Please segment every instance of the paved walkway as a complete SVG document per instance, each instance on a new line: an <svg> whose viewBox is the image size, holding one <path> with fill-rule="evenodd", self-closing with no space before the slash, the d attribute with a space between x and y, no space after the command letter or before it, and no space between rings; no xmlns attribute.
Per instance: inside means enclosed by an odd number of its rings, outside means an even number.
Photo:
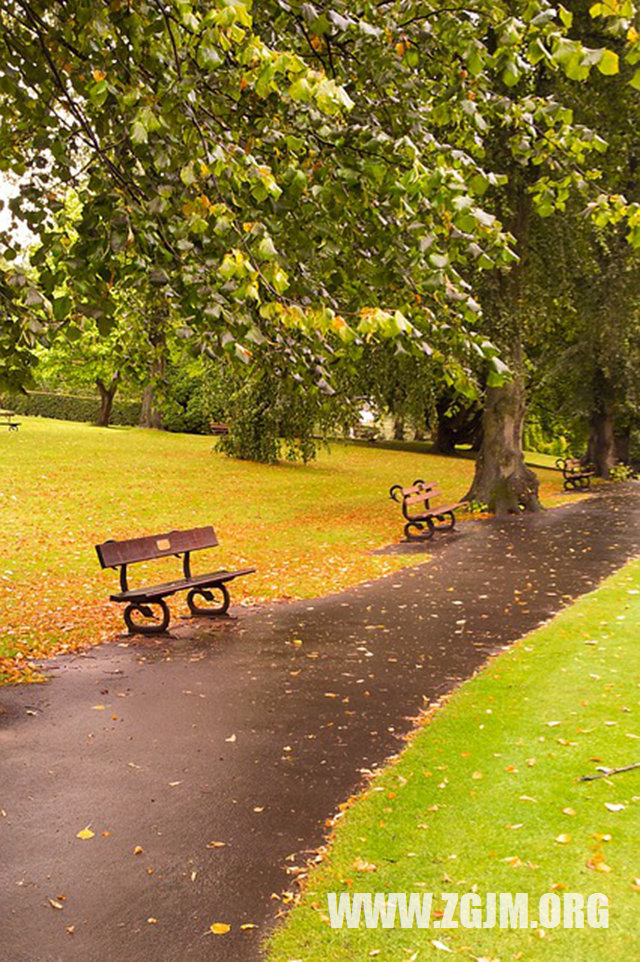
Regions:
<svg viewBox="0 0 640 962"><path fill-rule="evenodd" d="M56 661L50 685L0 689L0 962L250 962L259 958L259 944L281 904L272 895L292 886L284 870L321 841L324 823L361 780L362 770L376 766L395 750L418 710L478 667L487 657L540 623L640 551L640 485L628 484L609 489L603 496L532 517L465 527L433 544L434 562L317 602L276 605L240 615L222 628L202 627L193 638L183 626L173 642L146 640L128 648L110 645ZM232 924L228 936L204 935L212 921ZM88 824L95 837L81 841L75 835Z"/></svg>

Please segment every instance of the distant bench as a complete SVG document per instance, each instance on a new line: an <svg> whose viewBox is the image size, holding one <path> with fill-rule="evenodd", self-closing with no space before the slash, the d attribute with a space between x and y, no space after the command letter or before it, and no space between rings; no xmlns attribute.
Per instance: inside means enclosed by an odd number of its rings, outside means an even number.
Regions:
<svg viewBox="0 0 640 962"><path fill-rule="evenodd" d="M207 526L121 541L109 540L95 547L102 568L120 568L120 592L110 596L110 600L128 605L124 611L124 619L130 633L154 634L166 631L170 620L170 613L164 598L184 590L188 590L187 601L190 610L194 616L223 616L228 610L230 598L226 583L234 579L254 572L254 567L232 571L222 569L208 574L192 575L190 557L192 551L216 547L218 542L213 526ZM183 577L174 581L138 588L129 588L127 577L127 567L132 564L172 556L182 556L183 568ZM199 606L195 599L199 596L209 603L215 600L211 589L220 593L222 599L219 605ZM136 623L133 616L137 613L148 619L156 619L154 624ZM158 606L161 611L161 620L155 617L151 606Z"/></svg>
<svg viewBox="0 0 640 962"><path fill-rule="evenodd" d="M431 506L431 500L439 496L440 492L435 482L425 482L417 479L410 487L404 487L396 484L391 487L389 494L392 499L402 504L402 512L406 522L404 532L407 539L411 541L420 541L432 538L436 530L452 530L455 525L455 510L465 505L465 501L446 505Z"/></svg>
<svg viewBox="0 0 640 962"><path fill-rule="evenodd" d="M211 434L215 436L225 436L229 434L229 427L227 424L210 421L209 424Z"/></svg>
<svg viewBox="0 0 640 962"><path fill-rule="evenodd" d="M15 420L15 412L8 410L0 409L0 427L7 427L9 431L17 431L21 423Z"/></svg>
<svg viewBox="0 0 640 962"><path fill-rule="evenodd" d="M564 490L586 490L590 488L591 478L596 475L593 467L575 458L558 458L556 461L556 467L562 472L564 479Z"/></svg>

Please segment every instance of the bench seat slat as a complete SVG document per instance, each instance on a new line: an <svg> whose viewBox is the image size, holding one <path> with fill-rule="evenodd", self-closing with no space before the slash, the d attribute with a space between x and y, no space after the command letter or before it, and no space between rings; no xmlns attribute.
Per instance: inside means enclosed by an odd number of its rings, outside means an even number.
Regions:
<svg viewBox="0 0 640 962"><path fill-rule="evenodd" d="M421 502L436 497L442 493L436 487L424 490L420 493L404 498L405 504L408 505Z"/></svg>
<svg viewBox="0 0 640 962"><path fill-rule="evenodd" d="M184 578L156 585L137 588L111 595L110 600L117 602L151 600L169 596L185 589L196 587L210 587L227 582L241 576L253 573L256 568L248 568L234 571L229 571L225 569L216 572L194 576L188 579Z"/></svg>
<svg viewBox="0 0 640 962"><path fill-rule="evenodd" d="M453 511L461 507L466 503L463 502L441 506L439 505L429 509L417 517L436 517Z"/></svg>

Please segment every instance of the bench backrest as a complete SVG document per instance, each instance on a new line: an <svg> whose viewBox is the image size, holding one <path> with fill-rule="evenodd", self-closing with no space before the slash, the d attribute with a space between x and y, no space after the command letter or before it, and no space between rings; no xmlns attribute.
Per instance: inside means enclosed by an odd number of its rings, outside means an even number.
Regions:
<svg viewBox="0 0 640 962"><path fill-rule="evenodd" d="M416 494L424 494L429 496L429 492L437 490L436 482L421 482L402 489L402 496L407 497Z"/></svg>
<svg viewBox="0 0 640 962"><path fill-rule="evenodd" d="M190 551L214 547L219 544L213 527L207 526L185 530L175 530L162 534L119 541L110 540L96 546L96 551L102 568L115 567L184 553Z"/></svg>

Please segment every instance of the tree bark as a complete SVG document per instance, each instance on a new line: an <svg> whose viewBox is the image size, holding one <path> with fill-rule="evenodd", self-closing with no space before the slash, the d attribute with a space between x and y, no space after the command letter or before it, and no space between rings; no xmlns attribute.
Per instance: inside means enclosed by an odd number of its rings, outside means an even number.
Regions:
<svg viewBox="0 0 640 962"><path fill-rule="evenodd" d="M394 440L402 441L404 438L404 418L401 416L397 416L394 418L393 435Z"/></svg>
<svg viewBox="0 0 640 962"><path fill-rule="evenodd" d="M139 426L145 428L162 429L162 418L160 412L154 407L154 386L148 383L143 390L142 405Z"/></svg>
<svg viewBox="0 0 640 962"><path fill-rule="evenodd" d="M476 461L476 470L474 480L466 498L488 505L489 509L499 515L517 513L521 510L537 511L541 509L538 493L539 484L536 474L525 465L522 447L522 440L525 411L525 397L523 379L518 376L500 388L487 388L483 420L483 442Z"/></svg>
<svg viewBox="0 0 640 962"><path fill-rule="evenodd" d="M97 420L96 422L98 426L109 427L113 405L113 403L119 382L120 372L116 371L112 377L107 387L101 378L96 378L96 385L100 394L100 408Z"/></svg>
<svg viewBox="0 0 640 962"><path fill-rule="evenodd" d="M598 476L608 480L611 470L616 462L616 442L614 432L614 418L611 403L603 402L592 414L590 418L590 436L587 451L587 460L594 465Z"/></svg>

